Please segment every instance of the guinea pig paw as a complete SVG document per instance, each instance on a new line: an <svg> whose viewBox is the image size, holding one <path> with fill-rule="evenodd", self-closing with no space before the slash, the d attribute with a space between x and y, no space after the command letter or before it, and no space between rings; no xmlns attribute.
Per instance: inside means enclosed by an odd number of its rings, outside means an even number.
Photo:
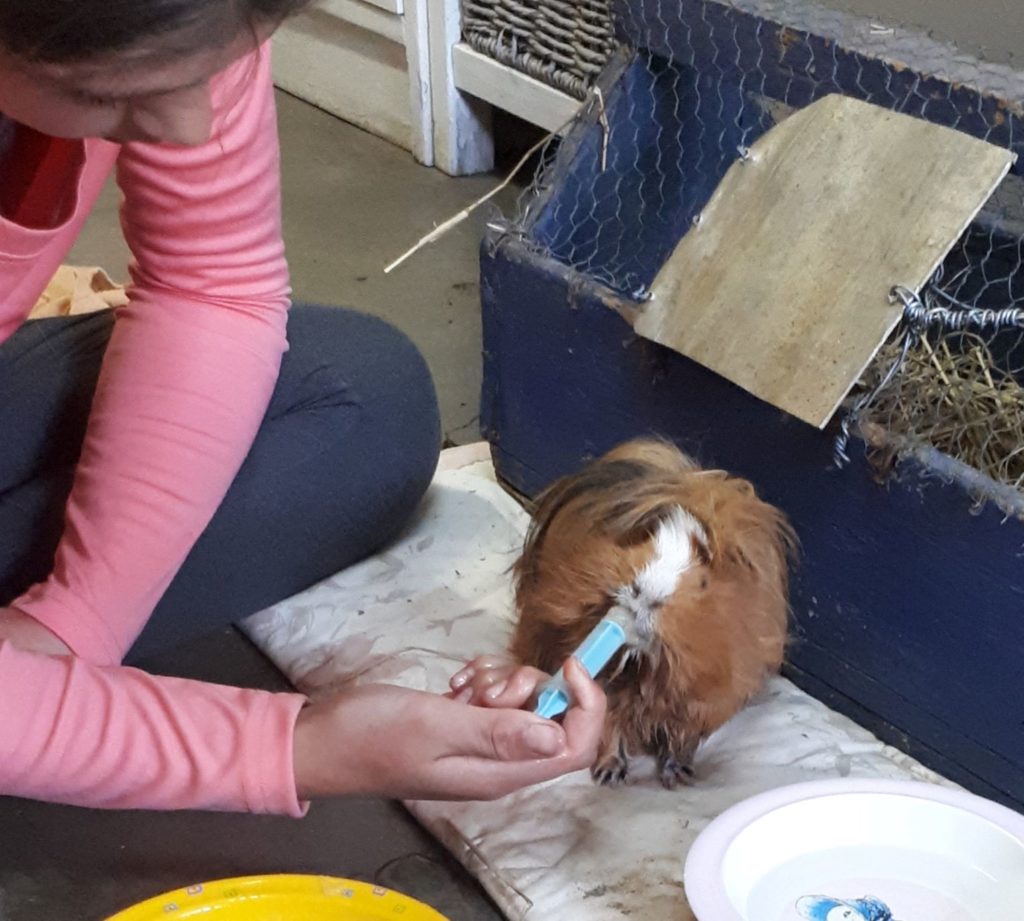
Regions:
<svg viewBox="0 0 1024 921"><path fill-rule="evenodd" d="M660 761L659 768L659 777L662 784L665 788L671 790L675 789L680 785L688 786L694 784L694 771L691 764L681 762L673 757L668 757Z"/></svg>
<svg viewBox="0 0 1024 921"><path fill-rule="evenodd" d="M629 772L629 765L626 759L616 755L607 757L595 764L591 770L592 778L599 786L616 786L625 782Z"/></svg>

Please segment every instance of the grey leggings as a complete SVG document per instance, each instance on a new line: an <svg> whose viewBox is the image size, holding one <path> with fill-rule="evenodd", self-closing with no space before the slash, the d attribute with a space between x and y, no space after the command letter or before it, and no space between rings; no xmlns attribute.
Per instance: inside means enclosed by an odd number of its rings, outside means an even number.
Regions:
<svg viewBox="0 0 1024 921"><path fill-rule="evenodd" d="M376 318L340 308L296 305L291 311L288 329L289 347L265 421L235 482L129 654L130 662L240 619L301 590L370 554L395 534L413 513L433 474L440 445L438 406L429 372L417 349L399 332ZM0 347L0 607L48 574L62 527L62 517L101 360L114 321L108 312L80 317L40 320L27 324Z"/></svg>

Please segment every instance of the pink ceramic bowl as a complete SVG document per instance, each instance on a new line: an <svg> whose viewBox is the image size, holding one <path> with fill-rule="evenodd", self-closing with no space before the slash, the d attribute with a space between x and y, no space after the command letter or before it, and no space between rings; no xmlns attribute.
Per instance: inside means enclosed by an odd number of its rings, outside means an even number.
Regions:
<svg viewBox="0 0 1024 921"><path fill-rule="evenodd" d="M985 799L948 787L916 782L840 779L787 786L743 801L711 822L691 848L685 867L685 892L698 921L1022 921L1024 917L1024 816Z"/></svg>

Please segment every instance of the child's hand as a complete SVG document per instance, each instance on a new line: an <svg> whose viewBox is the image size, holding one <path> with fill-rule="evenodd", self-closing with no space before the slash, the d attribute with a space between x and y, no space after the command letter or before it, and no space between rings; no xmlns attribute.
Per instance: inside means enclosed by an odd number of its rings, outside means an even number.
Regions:
<svg viewBox="0 0 1024 921"><path fill-rule="evenodd" d="M507 657L487 655L477 657L451 678L449 696L456 701L477 706L501 708L520 708L527 704L534 696L540 686L551 677L546 672L527 666L519 666Z"/></svg>
<svg viewBox="0 0 1024 921"><path fill-rule="evenodd" d="M488 703L489 709L462 706L443 696L382 685L371 685L348 690L305 707L297 719L293 749L296 785L300 798L347 794L391 796L406 799L486 800L593 765L607 712L605 696L578 662L566 666L566 680L576 702L560 725L515 708L517 704ZM514 673L500 699L525 701L539 682L544 673L526 669L521 679Z"/></svg>

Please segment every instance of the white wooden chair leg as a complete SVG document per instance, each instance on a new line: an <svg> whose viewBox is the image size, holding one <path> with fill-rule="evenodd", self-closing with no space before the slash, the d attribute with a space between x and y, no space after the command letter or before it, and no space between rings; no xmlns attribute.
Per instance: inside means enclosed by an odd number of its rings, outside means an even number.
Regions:
<svg viewBox="0 0 1024 921"><path fill-rule="evenodd" d="M411 114L410 149L417 160L427 166L435 166L434 120L432 101L431 70L427 0L405 0L403 17L404 39L408 68L410 110Z"/></svg>
<svg viewBox="0 0 1024 921"><path fill-rule="evenodd" d="M454 75L453 49L461 41L461 18L458 0L426 0L429 26L430 74L433 122L434 165L450 175L464 175L491 171L494 164L494 144L492 130L491 108L487 103L462 93L456 86Z"/></svg>

